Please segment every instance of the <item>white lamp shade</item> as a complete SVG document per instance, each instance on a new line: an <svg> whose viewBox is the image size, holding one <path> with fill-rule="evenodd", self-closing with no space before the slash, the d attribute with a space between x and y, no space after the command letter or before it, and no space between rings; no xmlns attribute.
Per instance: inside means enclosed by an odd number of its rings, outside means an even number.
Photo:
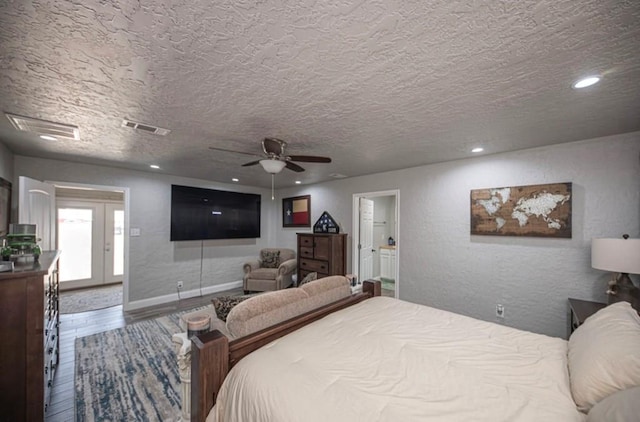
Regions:
<svg viewBox="0 0 640 422"><path fill-rule="evenodd" d="M593 268L608 271L622 273L640 274L640 239L632 239L600 238L598 239L592 239L591 260Z"/></svg>
<svg viewBox="0 0 640 422"><path fill-rule="evenodd" d="M286 165L287 164L283 161L272 159L263 159L265 160L260 160L259 162L262 166L266 172L273 174L279 173Z"/></svg>

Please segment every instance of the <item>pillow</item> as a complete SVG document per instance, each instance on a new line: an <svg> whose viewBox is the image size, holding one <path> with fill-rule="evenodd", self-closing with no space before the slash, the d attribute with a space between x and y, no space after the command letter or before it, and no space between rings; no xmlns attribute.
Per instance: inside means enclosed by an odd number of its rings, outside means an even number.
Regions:
<svg viewBox="0 0 640 422"><path fill-rule="evenodd" d="M586 413L599 401L618 391L640 385L640 317L628 302L618 302L604 308L585 320L583 324L574 331L569 340L568 347L568 361L571 389L574 400L580 410Z"/></svg>
<svg viewBox="0 0 640 422"><path fill-rule="evenodd" d="M317 272L311 272L304 277L298 285L298 287L299 287L311 281L313 281L317 279Z"/></svg>
<svg viewBox="0 0 640 422"><path fill-rule="evenodd" d="M280 251L278 250L274 251L264 250L261 253L262 268L278 268L280 263Z"/></svg>
<svg viewBox="0 0 640 422"><path fill-rule="evenodd" d="M217 318L221 320L226 322L227 316L233 307L247 299L251 297L255 296L255 294L248 294L250 295L230 296L225 296L215 297L211 299L213 305L216 313Z"/></svg>
<svg viewBox="0 0 640 422"><path fill-rule="evenodd" d="M587 422L624 422L637 420L640 414L640 386L617 392L598 402L589 412L587 418Z"/></svg>

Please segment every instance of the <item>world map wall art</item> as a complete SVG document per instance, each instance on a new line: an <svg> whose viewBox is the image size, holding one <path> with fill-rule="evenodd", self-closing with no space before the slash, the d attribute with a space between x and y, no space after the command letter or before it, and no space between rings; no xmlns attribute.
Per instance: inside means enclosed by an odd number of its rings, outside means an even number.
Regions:
<svg viewBox="0 0 640 422"><path fill-rule="evenodd" d="M524 236L564 238L571 238L572 234L571 222L572 208L572 183L558 183L554 184L521 186L472 190L470 195L471 205L471 235Z"/></svg>

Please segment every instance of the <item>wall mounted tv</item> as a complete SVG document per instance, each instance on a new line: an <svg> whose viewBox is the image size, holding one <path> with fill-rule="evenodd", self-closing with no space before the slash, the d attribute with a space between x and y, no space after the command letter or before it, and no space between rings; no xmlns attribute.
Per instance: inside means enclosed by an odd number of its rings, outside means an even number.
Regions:
<svg viewBox="0 0 640 422"><path fill-rule="evenodd" d="M172 185L171 206L171 220L170 241L218 239L260 238L261 204L261 195L208 189L176 185Z"/></svg>

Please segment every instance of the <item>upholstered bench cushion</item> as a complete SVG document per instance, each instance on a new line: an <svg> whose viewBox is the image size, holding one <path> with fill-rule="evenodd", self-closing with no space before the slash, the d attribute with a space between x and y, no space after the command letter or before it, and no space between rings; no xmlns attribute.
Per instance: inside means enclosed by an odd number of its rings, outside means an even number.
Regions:
<svg viewBox="0 0 640 422"><path fill-rule="evenodd" d="M304 300L308 298L307 293L300 289L295 288L271 292L264 293L249 299L239 304L232 309L227 318L227 328L230 334L235 338L242 337L291 318L307 311L307 302Z"/></svg>
<svg viewBox="0 0 640 422"><path fill-rule="evenodd" d="M347 278L343 276L330 276L306 283L299 288L307 293L309 297L310 307L312 309L320 307L336 301L351 295L351 290L349 282Z"/></svg>

